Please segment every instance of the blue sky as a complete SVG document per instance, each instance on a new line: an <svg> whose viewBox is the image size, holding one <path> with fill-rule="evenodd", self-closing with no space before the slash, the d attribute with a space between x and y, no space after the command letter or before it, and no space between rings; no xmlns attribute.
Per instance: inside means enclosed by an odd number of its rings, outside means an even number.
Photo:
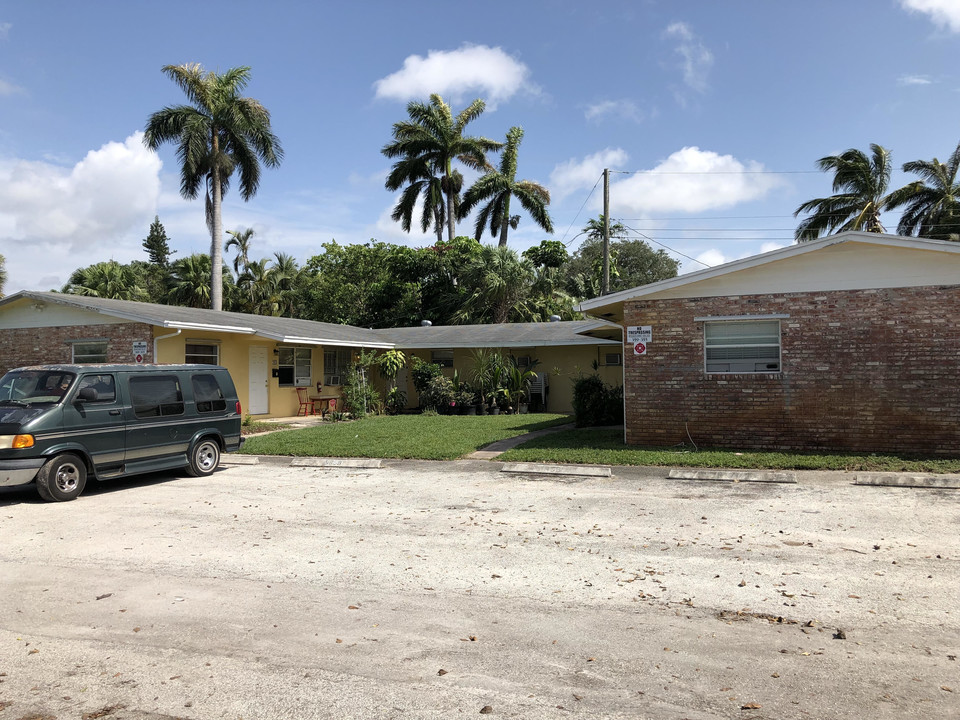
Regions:
<svg viewBox="0 0 960 720"><path fill-rule="evenodd" d="M409 101L439 92L458 110L475 97L485 98L489 109L469 129L500 141L513 124L525 128L517 175L549 186L556 238L576 249L579 229L602 209L599 181L604 166L613 170L611 217L679 254L685 272L789 244L797 221L791 215L802 201L830 194L830 177L814 170L817 158L878 142L892 151L895 166L914 159L947 158L960 140L960 75L956 62L960 31L960 0L647 1L567 2L275 2L169 1L161 4L123 1L5 3L0 9L0 249L9 270L5 291L60 288L74 268L100 261L146 259L140 244L158 214L179 257L209 250L201 201L180 198L178 168L172 146L156 154L143 149L140 135L150 112L185 100L160 67L194 61L216 71L247 64L253 75L246 94L266 104L287 156L279 169L265 171L259 193L247 204L232 192L224 204L224 228L255 228L254 257L285 251L304 262L332 238L343 244L377 240L423 247L433 236L407 235L388 218L395 199L382 185L391 163L379 152ZM525 215L509 244L519 251L547 236ZM914 178L896 172L894 187ZM897 217L884 216L888 230L895 231ZM469 219L457 234L473 234Z"/></svg>

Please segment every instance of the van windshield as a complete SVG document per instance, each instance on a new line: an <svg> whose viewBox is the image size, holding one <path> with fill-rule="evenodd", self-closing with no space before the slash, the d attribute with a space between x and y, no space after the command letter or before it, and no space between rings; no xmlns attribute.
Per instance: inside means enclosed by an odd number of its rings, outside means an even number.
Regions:
<svg viewBox="0 0 960 720"><path fill-rule="evenodd" d="M59 403L72 386L76 376L71 372L56 370L17 370L6 373L0 380L0 405L34 405Z"/></svg>

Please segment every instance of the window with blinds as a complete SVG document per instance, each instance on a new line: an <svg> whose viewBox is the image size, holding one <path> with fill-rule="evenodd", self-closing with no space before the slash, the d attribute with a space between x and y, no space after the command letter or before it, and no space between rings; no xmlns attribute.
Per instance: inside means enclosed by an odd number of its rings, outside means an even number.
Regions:
<svg viewBox="0 0 960 720"><path fill-rule="evenodd" d="M780 320L749 320L745 321L725 320L718 322L705 322L704 327L705 355L705 369L707 373L763 373L780 372L781 366Z"/></svg>

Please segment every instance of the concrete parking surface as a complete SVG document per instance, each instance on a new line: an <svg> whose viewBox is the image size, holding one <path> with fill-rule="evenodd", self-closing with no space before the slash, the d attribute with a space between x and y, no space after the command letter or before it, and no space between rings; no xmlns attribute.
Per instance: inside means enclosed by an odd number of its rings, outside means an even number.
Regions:
<svg viewBox="0 0 960 720"><path fill-rule="evenodd" d="M616 469L612 478L500 474L497 463L461 463L387 462L382 469L316 468L265 463L225 467L206 480L164 474L102 484L70 504L41 504L33 490L0 489L0 719L133 718L448 718L484 714L516 718L644 718L659 719L960 718L960 491L853 486L849 477L810 475L793 485L666 480L666 471Z"/></svg>

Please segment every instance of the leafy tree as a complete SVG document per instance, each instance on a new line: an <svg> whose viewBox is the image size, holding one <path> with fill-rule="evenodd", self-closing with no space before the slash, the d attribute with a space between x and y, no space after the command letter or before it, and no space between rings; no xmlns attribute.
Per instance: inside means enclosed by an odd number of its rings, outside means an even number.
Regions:
<svg viewBox="0 0 960 720"><path fill-rule="evenodd" d="M653 250L645 241L620 239L610 243L610 257L611 293L675 277L679 268L679 262L670 257L664 250ZM588 299L599 296L602 283L602 223L600 238L589 235L563 268L565 278L564 287L571 296Z"/></svg>
<svg viewBox="0 0 960 720"><path fill-rule="evenodd" d="M421 317L419 309L418 284L403 274L395 274L392 270L397 254L396 246L373 241L362 245L340 245L334 241L323 245L324 253L308 259L303 276L298 282L299 315L305 319L367 327L391 327L410 324L409 318Z"/></svg>
<svg viewBox="0 0 960 720"><path fill-rule="evenodd" d="M551 268L560 268L569 261L569 255L564 244L560 241L552 240L542 240L539 246L532 247L523 252L523 257L527 259L535 265Z"/></svg>
<svg viewBox="0 0 960 720"><path fill-rule="evenodd" d="M294 317L297 286L301 270L293 256L283 252L276 252L274 256L274 265L271 271L280 315L288 317Z"/></svg>
<svg viewBox="0 0 960 720"><path fill-rule="evenodd" d="M147 301L151 299L144 288L142 275L133 267L111 260L94 264L74 271L61 291L64 293L111 299L139 301Z"/></svg>
<svg viewBox="0 0 960 720"><path fill-rule="evenodd" d="M920 176L921 180L916 181L893 193L890 204L891 208L903 206L904 210L898 225L898 234L945 240L960 241L960 183L956 177L960 166L960 143L945 163L941 163L936 157L931 161L911 161L903 165L903 170Z"/></svg>
<svg viewBox="0 0 960 720"><path fill-rule="evenodd" d="M0 255L0 297L3 297L3 292L7 279L7 272L5 266L5 257L2 255Z"/></svg>
<svg viewBox="0 0 960 720"><path fill-rule="evenodd" d="M159 220L159 216L155 216L155 221L151 224L147 238L144 239L142 245L149 257L149 262L163 269L168 269L170 262L170 257L177 252L171 250L168 243L169 239L162 224Z"/></svg>
<svg viewBox="0 0 960 720"><path fill-rule="evenodd" d="M433 223L434 229L446 219L449 240L454 240L458 198L462 185L462 177L455 171L452 163L456 160L473 169L487 170L486 152L500 149L500 143L485 138L465 135L466 126L481 115L486 104L478 98L454 118L451 108L440 95L432 94L428 103L413 101L407 105L408 120L393 125L393 141L382 147L382 152L387 158L397 159L385 183L386 189L394 191L407 187L393 214L394 219L400 218L405 230L409 231L414 205L418 195L424 198L424 211L428 215L420 220L424 232ZM439 199L438 191L446 198L446 206L442 217L438 209Z"/></svg>
<svg viewBox="0 0 960 720"><path fill-rule="evenodd" d="M798 242L814 240L826 234L854 230L881 233L886 231L880 221L880 213L890 208L893 198L887 194L892 169L889 151L877 144L870 144L870 157L858 149L850 149L837 156L826 156L817 161L818 168L825 172L833 172L833 195L825 198L817 198L801 204L794 213L795 217L802 213L811 213L796 228L795 237Z"/></svg>
<svg viewBox="0 0 960 720"><path fill-rule="evenodd" d="M461 219L483 203L475 222L475 237L479 242L488 223L492 235L499 235L499 247L507 246L509 229L518 227L520 215L510 215L510 200L514 197L542 229L549 233L554 231L547 207L550 201L549 191L543 186L533 181L516 179L519 146L524 134L522 128L514 126L508 131L498 170L492 169L476 181L465 194L458 213Z"/></svg>
<svg viewBox="0 0 960 720"><path fill-rule="evenodd" d="M272 132L269 113L259 101L240 96L250 77L250 67L233 68L223 73L205 72L199 64L165 65L163 70L184 92L192 104L167 107L149 116L144 135L144 145L155 150L166 142L175 142L181 165L181 196L190 199L196 198L202 185L206 190L206 214L211 235L210 306L215 310L221 310L223 305L222 266L222 199L234 171L238 171L241 196L246 202L255 195L260 183L261 163L271 168L280 165L283 153L279 140Z"/></svg>

